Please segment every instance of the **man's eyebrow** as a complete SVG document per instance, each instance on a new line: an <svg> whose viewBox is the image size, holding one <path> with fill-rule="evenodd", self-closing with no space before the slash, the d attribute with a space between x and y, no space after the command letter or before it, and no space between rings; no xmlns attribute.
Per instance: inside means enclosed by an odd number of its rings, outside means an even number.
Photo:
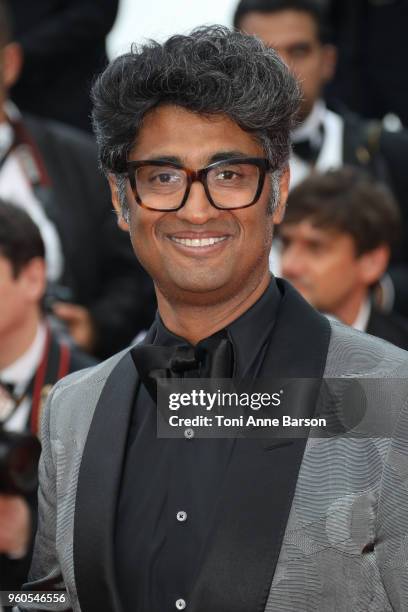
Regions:
<svg viewBox="0 0 408 612"><path fill-rule="evenodd" d="M238 150L230 150L228 151L220 151L214 154L208 158L206 164L202 165L208 165L216 162L230 159L235 158L245 158L253 156ZM184 166L183 159L177 156L167 155L159 155L146 158L146 161L155 161L166 162L179 165Z"/></svg>
<svg viewBox="0 0 408 612"><path fill-rule="evenodd" d="M244 158L253 157L253 156L238 150L233 150L229 151L222 151L218 152L211 156L208 160L208 164L214 163L220 161L226 160L234 158Z"/></svg>
<svg viewBox="0 0 408 612"><path fill-rule="evenodd" d="M157 155L159 156L154 156L146 158L146 161L161 161L179 165L183 165L182 159L176 156L166 155Z"/></svg>

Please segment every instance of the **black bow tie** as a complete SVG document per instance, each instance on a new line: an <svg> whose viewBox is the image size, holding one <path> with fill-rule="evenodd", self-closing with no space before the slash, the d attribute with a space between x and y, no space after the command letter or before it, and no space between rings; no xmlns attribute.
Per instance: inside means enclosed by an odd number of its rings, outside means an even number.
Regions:
<svg viewBox="0 0 408 612"><path fill-rule="evenodd" d="M314 141L308 139L292 143L292 147L294 154L304 161L310 164L315 164L319 156L324 139L325 131L323 125L319 125L318 136Z"/></svg>
<svg viewBox="0 0 408 612"><path fill-rule="evenodd" d="M195 346L181 346L171 347L151 345L141 345L134 347L131 351L132 357L140 377L152 398L155 402L157 395L157 381L161 378L181 378L185 377L204 378L229 378L233 375L234 361L232 342L227 338L226 332L222 331L202 341Z"/></svg>

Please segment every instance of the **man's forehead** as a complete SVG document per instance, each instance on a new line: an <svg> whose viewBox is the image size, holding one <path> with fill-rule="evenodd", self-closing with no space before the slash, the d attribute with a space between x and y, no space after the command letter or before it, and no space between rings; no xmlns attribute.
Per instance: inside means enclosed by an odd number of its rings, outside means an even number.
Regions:
<svg viewBox="0 0 408 612"><path fill-rule="evenodd" d="M241 29L249 34L258 36L266 44L274 48L279 52L280 48L285 48L291 45L308 40L318 41L318 26L312 15L305 11L289 9L270 13L258 12L251 12L244 16L241 22Z"/></svg>
<svg viewBox="0 0 408 612"><path fill-rule="evenodd" d="M280 234L284 236L306 240L319 240L323 241L336 239L348 235L347 233L338 228L328 224L321 224L317 221L314 222L313 218L296 221L284 221L280 228Z"/></svg>
<svg viewBox="0 0 408 612"><path fill-rule="evenodd" d="M167 159L185 163L204 164L228 157L251 156L263 156L263 151L261 146L254 136L244 131L231 119L225 115L206 115L193 112L178 106L164 105L155 109L145 116L142 126L138 133L129 159Z"/></svg>

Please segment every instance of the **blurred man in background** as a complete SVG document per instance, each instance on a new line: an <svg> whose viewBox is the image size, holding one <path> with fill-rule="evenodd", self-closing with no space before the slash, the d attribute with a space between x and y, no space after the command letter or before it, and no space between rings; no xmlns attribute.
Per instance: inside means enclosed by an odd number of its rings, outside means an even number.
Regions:
<svg viewBox="0 0 408 612"><path fill-rule="evenodd" d="M0 430L18 432L29 431L36 435L38 431L41 408L52 385L68 373L93 365L95 361L62 341L50 328L44 315L42 303L46 287L46 269L44 244L38 229L27 213L20 208L0 201ZM0 590L18 589L26 577L31 557L32 540L36 522L36 495L27 499L21 496L7 495L0 493Z"/></svg>
<svg viewBox="0 0 408 612"><path fill-rule="evenodd" d="M299 80L303 91L303 100L299 115L299 124L292 134L293 153L290 161L291 173L291 187L295 186L313 171L321 172L347 164L362 168L379 180L386 182L392 189L401 209L404 239L399 251L395 253L392 274L395 290L387 291L384 285L383 297L384 305L389 308L393 306L403 314L408 313L408 193L408 174L406 167L408 156L408 132L404 130L397 132L386 131L380 122L367 121L349 113L341 115L328 109L323 99L323 89L333 76L336 64L336 49L330 43L331 38L324 3L314 0L241 0L235 12L234 25L247 33L256 35L268 45L276 49Z"/></svg>
<svg viewBox="0 0 408 612"><path fill-rule="evenodd" d="M0 196L25 208L40 227L46 248L47 274L56 314L66 325L75 342L88 352L104 357L127 345L138 332L149 324L154 312L153 289L150 280L133 257L125 235L117 228L109 198L107 183L98 169L94 141L88 135L63 125L32 117L22 116L16 108L8 102L9 89L18 79L22 64L21 47L12 40L6 2L0 0L0 55L2 66L0 77ZM67 91L67 98L75 97L76 92Z"/></svg>
<svg viewBox="0 0 408 612"><path fill-rule="evenodd" d="M282 246L282 273L302 294L310 303L323 312L334 315L344 323L387 340L404 349L408 350L408 321L393 313L386 314L379 311L372 302L372 293L386 270L398 236L399 226L399 211L393 198L386 188L354 168L346 167L339 170L311 176L291 191L285 218L279 230Z"/></svg>
<svg viewBox="0 0 408 612"><path fill-rule="evenodd" d="M44 117L58 120L86 130L91 130L90 112L91 108L89 93L93 77L103 68L107 61L105 39L113 25L118 7L118 0L25 0L11 0L10 5L16 41L21 45L24 56L24 63L21 77L12 91L12 98L22 110Z"/></svg>

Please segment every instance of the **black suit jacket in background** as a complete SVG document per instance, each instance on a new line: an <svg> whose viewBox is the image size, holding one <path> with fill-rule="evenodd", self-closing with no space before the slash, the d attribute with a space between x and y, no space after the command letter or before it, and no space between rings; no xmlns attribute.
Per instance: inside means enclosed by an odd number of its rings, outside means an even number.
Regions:
<svg viewBox="0 0 408 612"><path fill-rule="evenodd" d="M366 331L370 334L383 339L405 350L408 350L408 321L404 318L395 313L382 313L376 309L372 308Z"/></svg>
<svg viewBox="0 0 408 612"><path fill-rule="evenodd" d="M97 167L96 147L92 138L74 128L32 117L23 117L24 124L39 150L51 182L51 186L39 186L35 193L41 201L47 215L55 224L61 240L64 257L64 272L62 283L71 290L74 302L81 304L89 309L95 323L98 337L96 351L98 357L103 358L127 346L139 331L149 327L155 313L155 300L152 282L133 255L128 234L118 229L107 182Z"/></svg>
<svg viewBox="0 0 408 612"><path fill-rule="evenodd" d="M117 13L118 0L10 0L9 4L14 26L14 39L21 44L24 52L24 64L22 74L12 93L12 97L21 109L37 115L62 121L83 129L90 130L91 126L89 118L91 109L89 92L94 76L103 69L107 61L105 46L105 38L112 27Z"/></svg>

